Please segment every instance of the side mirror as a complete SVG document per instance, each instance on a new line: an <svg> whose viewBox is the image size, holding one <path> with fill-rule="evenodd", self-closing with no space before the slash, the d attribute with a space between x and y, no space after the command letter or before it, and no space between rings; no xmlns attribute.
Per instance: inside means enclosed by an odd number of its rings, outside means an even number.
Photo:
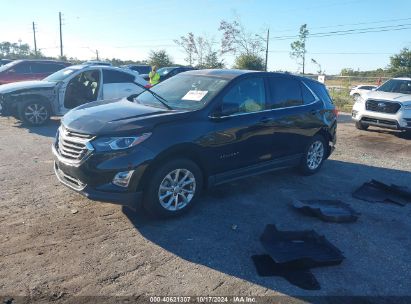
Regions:
<svg viewBox="0 0 411 304"><path fill-rule="evenodd" d="M239 107L238 103L223 103L222 106L221 112L221 116L227 116L238 113L239 111Z"/></svg>

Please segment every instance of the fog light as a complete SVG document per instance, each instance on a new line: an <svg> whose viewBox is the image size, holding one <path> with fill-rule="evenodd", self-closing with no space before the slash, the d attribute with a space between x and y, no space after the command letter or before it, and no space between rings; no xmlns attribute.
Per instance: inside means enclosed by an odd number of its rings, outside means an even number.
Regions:
<svg viewBox="0 0 411 304"><path fill-rule="evenodd" d="M125 171L117 173L113 179L112 183L118 186L123 187L128 187L130 180L134 172L134 170L129 170L131 171Z"/></svg>

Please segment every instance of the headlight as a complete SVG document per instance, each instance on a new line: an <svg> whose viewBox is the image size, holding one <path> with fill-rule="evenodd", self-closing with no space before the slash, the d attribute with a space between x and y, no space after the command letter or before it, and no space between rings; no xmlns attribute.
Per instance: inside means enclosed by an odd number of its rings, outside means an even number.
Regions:
<svg viewBox="0 0 411 304"><path fill-rule="evenodd" d="M104 151L121 150L130 148L137 145L145 140L150 137L151 133L145 133L138 136L116 137L104 137L98 138L91 142L94 148L98 151Z"/></svg>

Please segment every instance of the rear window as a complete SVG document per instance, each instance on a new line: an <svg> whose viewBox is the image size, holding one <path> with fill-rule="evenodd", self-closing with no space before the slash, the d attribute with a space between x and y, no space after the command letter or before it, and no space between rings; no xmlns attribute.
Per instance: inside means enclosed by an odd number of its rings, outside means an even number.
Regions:
<svg viewBox="0 0 411 304"><path fill-rule="evenodd" d="M135 77L127 73L124 73L119 71L103 69L103 82L104 84L117 83L134 83Z"/></svg>
<svg viewBox="0 0 411 304"><path fill-rule="evenodd" d="M298 106L303 104L303 100L302 95L300 84L299 82L293 79L287 78L273 77L269 77L270 98L268 104L268 109L284 108L294 106Z"/></svg>
<svg viewBox="0 0 411 304"><path fill-rule="evenodd" d="M312 81L308 81L307 84L311 89L322 101L327 103L329 104L333 104L333 102L326 88L323 84L316 82Z"/></svg>

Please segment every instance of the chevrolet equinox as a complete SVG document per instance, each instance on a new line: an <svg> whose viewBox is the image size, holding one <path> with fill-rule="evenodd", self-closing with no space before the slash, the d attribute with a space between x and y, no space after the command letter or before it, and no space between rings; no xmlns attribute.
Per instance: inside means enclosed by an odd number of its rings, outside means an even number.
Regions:
<svg viewBox="0 0 411 304"><path fill-rule="evenodd" d="M142 93L119 100L109 100L84 104L68 112L63 118L52 147L55 160L54 167L56 175L60 182L93 200L105 201L134 207L141 203L148 212L157 216L164 217L181 214L190 208L205 188L244 177L283 168L298 167L303 174L309 175L317 172L333 150L336 140L337 111L324 85L316 81L290 74L232 70L195 70L179 74Z"/></svg>

